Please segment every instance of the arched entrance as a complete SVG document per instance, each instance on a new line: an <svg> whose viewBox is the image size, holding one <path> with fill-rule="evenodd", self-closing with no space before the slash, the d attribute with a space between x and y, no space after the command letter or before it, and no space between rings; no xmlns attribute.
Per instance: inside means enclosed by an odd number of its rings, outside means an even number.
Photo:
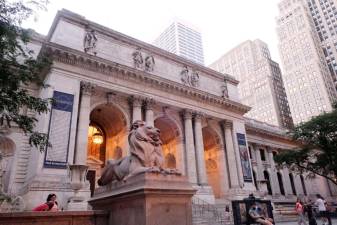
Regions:
<svg viewBox="0 0 337 225"><path fill-rule="evenodd" d="M180 149L180 134L179 129L175 122L167 116L162 116L157 118L156 118L154 122L154 127L158 128L160 131L160 138L162 142L162 147L165 160L164 165L165 168L172 168L180 169L178 164L179 162L179 154L181 154Z"/></svg>
<svg viewBox="0 0 337 225"><path fill-rule="evenodd" d="M220 148L220 139L216 132L211 128L210 127L206 127L202 129L202 130L205 155L205 162L207 174L208 182L211 187L212 187L214 195L217 199L221 197L220 176L219 166L220 159L219 161L220 156L219 152Z"/></svg>
<svg viewBox="0 0 337 225"><path fill-rule="evenodd" d="M91 111L90 118L90 123L88 132L87 163L89 167L87 178L89 181L91 190L93 191L95 187L97 179L101 176L101 170L104 166L107 160L120 158L125 154L127 146L127 126L126 119L124 115L119 108L113 105L102 104L97 106Z"/></svg>

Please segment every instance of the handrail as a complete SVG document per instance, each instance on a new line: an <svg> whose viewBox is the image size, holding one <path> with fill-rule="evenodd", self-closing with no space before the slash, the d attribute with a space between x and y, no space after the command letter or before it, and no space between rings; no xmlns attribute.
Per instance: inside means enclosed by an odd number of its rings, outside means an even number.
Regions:
<svg viewBox="0 0 337 225"><path fill-rule="evenodd" d="M195 196L193 196L192 201L192 211L193 217L197 217L198 216L202 217L206 217L207 214L211 213L212 215L212 217L208 217L207 219L210 224L214 224L225 225L225 215L217 208L213 205Z"/></svg>

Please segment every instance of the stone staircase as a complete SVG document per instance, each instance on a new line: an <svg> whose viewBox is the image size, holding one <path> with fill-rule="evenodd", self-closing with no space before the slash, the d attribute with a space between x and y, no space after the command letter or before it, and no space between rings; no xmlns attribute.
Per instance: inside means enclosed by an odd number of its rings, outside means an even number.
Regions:
<svg viewBox="0 0 337 225"><path fill-rule="evenodd" d="M210 204L203 200L199 198L194 196L192 199L192 217L193 225L227 225L231 224L231 219L230 212L226 212L225 207L226 209L226 206L221 204Z"/></svg>
<svg viewBox="0 0 337 225"><path fill-rule="evenodd" d="M295 211L295 203L293 202L275 202L274 205L274 211L273 209L274 216L274 220L278 222L283 222L296 221L297 219L297 215Z"/></svg>

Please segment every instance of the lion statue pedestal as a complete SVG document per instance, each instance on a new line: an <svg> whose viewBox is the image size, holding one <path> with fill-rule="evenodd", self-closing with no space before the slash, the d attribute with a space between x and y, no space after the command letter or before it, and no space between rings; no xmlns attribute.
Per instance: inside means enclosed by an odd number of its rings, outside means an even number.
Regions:
<svg viewBox="0 0 337 225"><path fill-rule="evenodd" d="M109 225L115 225L117 224L126 225L192 225L192 197L196 191L190 184L185 176L182 176L180 172L174 169L169 169L163 168L164 160L162 152L160 137L160 131L156 128L145 126L144 121L137 121L133 123L128 139L130 148L130 155L119 160L114 160L108 161L98 182L101 187L95 190L94 197L89 200L89 204L96 210L108 210L110 215L109 218Z"/></svg>

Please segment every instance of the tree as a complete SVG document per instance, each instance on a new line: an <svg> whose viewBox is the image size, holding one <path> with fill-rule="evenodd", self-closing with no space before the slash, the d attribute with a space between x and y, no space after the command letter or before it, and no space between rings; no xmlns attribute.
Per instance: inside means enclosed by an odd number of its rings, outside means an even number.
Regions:
<svg viewBox="0 0 337 225"><path fill-rule="evenodd" d="M330 112L321 114L321 115L314 117L309 121L296 126L290 133L293 140L297 141L301 144L299 148L293 150L289 150L276 155L275 160L279 165L286 165L293 171L301 173L306 171L310 175L314 175L314 174L322 176L326 178L337 185L337 104L335 104L333 110Z"/></svg>
<svg viewBox="0 0 337 225"><path fill-rule="evenodd" d="M32 34L32 30L26 30L21 27L22 21L35 14L36 10L45 9L48 0L28 1L24 3L21 1L13 1L9 2L5 0L0 0L0 126L6 126L10 127L15 124L29 137L30 144L40 148L47 144L47 135L34 131L37 120L34 115L35 114L47 113L50 99L42 99L31 94L27 88L37 84L40 87L45 87L42 81L41 74L47 69L50 64L48 58L40 54L37 58L33 56L33 51L29 50L27 46ZM33 112L33 114L27 112Z"/></svg>

